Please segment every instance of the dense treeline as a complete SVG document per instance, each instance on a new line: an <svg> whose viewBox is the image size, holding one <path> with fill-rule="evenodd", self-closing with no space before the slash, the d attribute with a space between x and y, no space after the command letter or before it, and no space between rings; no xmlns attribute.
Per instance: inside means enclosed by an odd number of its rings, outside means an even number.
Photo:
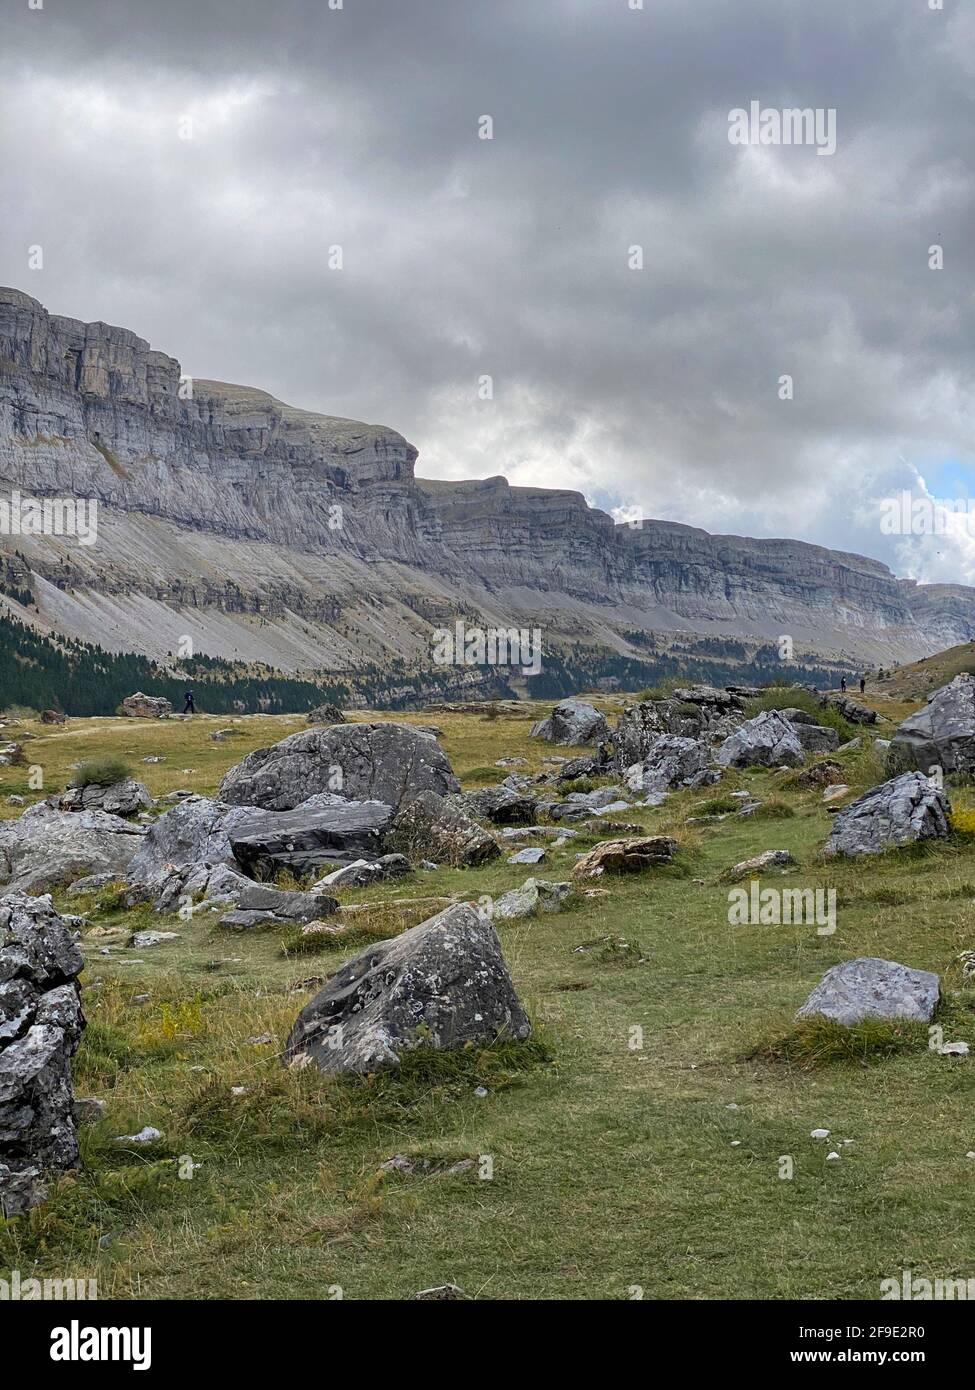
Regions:
<svg viewBox="0 0 975 1390"><path fill-rule="evenodd" d="M460 673L455 665L417 671L398 660L383 668L368 665L343 678L299 679L276 670L241 666L203 655L164 666L138 654L113 654L95 645L65 639L51 640L10 617L0 615L0 708L18 705L40 710L53 708L75 717L114 714L125 697L139 690L168 698L179 711L188 684L193 684L198 710L220 714L301 712L327 700L343 706L353 702L377 709L413 709L441 698L457 698ZM759 648L750 661L723 661L696 654L711 650L709 638L684 650L635 659L579 643L544 653L541 673L524 681L524 690L533 698L560 698L613 680L621 689L634 691L666 681L757 684L797 681L823 687L838 684L840 668L780 662L775 646ZM509 668L478 667L483 680L476 693L485 698L514 698ZM716 639L722 654L741 645Z"/></svg>

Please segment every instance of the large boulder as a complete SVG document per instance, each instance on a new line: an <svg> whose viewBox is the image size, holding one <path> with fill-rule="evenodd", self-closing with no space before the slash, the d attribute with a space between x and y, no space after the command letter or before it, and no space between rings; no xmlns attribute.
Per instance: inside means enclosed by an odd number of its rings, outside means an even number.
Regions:
<svg viewBox="0 0 975 1390"><path fill-rule="evenodd" d="M487 1043L502 1035L519 1041L528 1037L532 1027L517 996L494 927L467 904L458 904L392 939L374 944L341 967L314 999L302 1010L287 1041L283 1058L292 1066L316 1065L324 1071L364 1073L399 1064L403 1053L419 1047L458 1049L469 1043Z"/></svg>
<svg viewBox="0 0 975 1390"><path fill-rule="evenodd" d="M852 1026L868 1018L930 1022L940 996L939 976L932 972L913 969L889 960L868 957L842 962L828 970L797 1013L798 1018L822 1016L845 1026Z"/></svg>
<svg viewBox="0 0 975 1390"><path fill-rule="evenodd" d="M41 802L29 808L17 819L0 822L0 885L13 892L43 893L67 885L84 876L104 872L123 878L145 835L145 827L101 811L58 812Z"/></svg>
<svg viewBox="0 0 975 1390"><path fill-rule="evenodd" d="M783 765L797 766L802 764L804 756L803 748L796 733L796 727L775 710L766 710L744 723L722 743L716 754L716 761L723 766L745 767L753 765L770 767Z"/></svg>
<svg viewBox="0 0 975 1390"><path fill-rule="evenodd" d="M164 697L149 696L142 692L137 692L122 700L122 713L128 717L149 718L156 718L168 716L172 713L172 703Z"/></svg>
<svg viewBox="0 0 975 1390"><path fill-rule="evenodd" d="M841 855L849 857L877 853L923 839L946 838L950 830L950 806L948 800L933 781L918 772L908 772L876 786L838 813L822 854L827 857Z"/></svg>
<svg viewBox="0 0 975 1390"><path fill-rule="evenodd" d="M671 862L677 848L676 841L666 836L637 836L600 842L578 860L572 871L572 878L583 879L599 877L607 873L617 874L641 871Z"/></svg>
<svg viewBox="0 0 975 1390"><path fill-rule="evenodd" d="M633 791L651 792L664 791L675 788L696 788L719 780L720 773L710 767L711 755L707 745L699 740L663 734L651 743L643 760L626 769L624 775L627 786Z"/></svg>
<svg viewBox="0 0 975 1390"><path fill-rule="evenodd" d="M318 871L326 863L349 863L363 857L374 859L382 853L385 833L392 818L392 807L381 801L347 801L328 792L310 799L292 811L250 811L246 819L236 819L228 834L233 856L246 872L258 878L270 878L278 869L287 869L297 875Z"/></svg>
<svg viewBox="0 0 975 1390"><path fill-rule="evenodd" d="M44 1171L76 1168L79 1164L70 1064L85 1025L77 981L84 962L68 928L52 907L50 896L36 898L12 893L0 898L0 1216L16 1216L45 1198Z"/></svg>
<svg viewBox="0 0 975 1390"><path fill-rule="evenodd" d="M556 705L548 718L533 725L530 732L531 736L544 739L554 744L579 746L598 743L609 736L609 727L605 718L590 703L577 699L568 699Z"/></svg>
<svg viewBox="0 0 975 1390"><path fill-rule="evenodd" d="M48 803L52 808L65 811L100 810L108 814L125 817L150 808L153 804L152 797L143 783L131 778L106 786L91 783L82 788L70 787L65 791L48 798Z"/></svg>
<svg viewBox="0 0 975 1390"><path fill-rule="evenodd" d="M320 793L331 792L353 801L380 801L397 810L424 790L443 795L461 790L446 756L434 740L405 725L393 723L352 723L301 731L268 748L253 751L225 775L218 792L222 801L279 811L292 810Z"/></svg>
<svg viewBox="0 0 975 1390"><path fill-rule="evenodd" d="M198 796L191 796L175 805L152 825L128 867L128 880L134 883L150 882L163 871L198 865L237 864L230 841L230 831L253 816L253 809L228 804Z"/></svg>
<svg viewBox="0 0 975 1390"><path fill-rule="evenodd" d="M387 838L387 849L404 855L413 862L426 860L458 867L476 866L500 856L501 848L493 837L442 797L431 791L425 791L403 807L394 820Z"/></svg>
<svg viewBox="0 0 975 1390"><path fill-rule="evenodd" d="M947 772L955 771L969 773L975 771L975 676L962 674L927 697L928 703L901 723L891 741L886 754L887 771L891 773L913 769L927 773L937 765Z"/></svg>

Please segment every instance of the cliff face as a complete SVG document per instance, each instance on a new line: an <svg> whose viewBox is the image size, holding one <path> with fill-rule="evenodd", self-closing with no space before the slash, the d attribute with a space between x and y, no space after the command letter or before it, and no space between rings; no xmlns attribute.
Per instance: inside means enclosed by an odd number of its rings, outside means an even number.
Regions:
<svg viewBox="0 0 975 1390"><path fill-rule="evenodd" d="M29 620L110 647L162 655L189 634L199 651L295 670L428 657L430 627L463 618L495 625L539 624L548 638L585 637L628 651L622 631L639 628L770 638L785 632L809 649L884 661L914 657L975 636L975 591L958 586L920 586L897 580L878 562L801 543L713 536L691 527L651 521L634 530L587 506L577 492L510 487L503 478L454 483L415 479L416 450L394 430L295 409L258 390L200 379L181 381L179 364L127 330L50 315L37 301L15 290L0 289L0 493L99 499L98 543L85 549L65 537L0 537L0 568L7 590L32 586L38 605Z"/></svg>

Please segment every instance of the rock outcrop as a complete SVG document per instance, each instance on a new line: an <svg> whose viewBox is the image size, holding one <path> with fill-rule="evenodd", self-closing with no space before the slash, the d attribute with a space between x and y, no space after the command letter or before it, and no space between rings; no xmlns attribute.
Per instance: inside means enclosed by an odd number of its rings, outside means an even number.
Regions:
<svg viewBox="0 0 975 1390"><path fill-rule="evenodd" d="M795 727L779 711L766 710L743 724L723 742L716 755L716 761L723 766L745 767L753 765L770 767L783 765L796 766L803 764L804 752Z"/></svg>
<svg viewBox="0 0 975 1390"><path fill-rule="evenodd" d="M598 743L608 737L609 727L605 718L590 703L577 699L568 699L557 704L546 719L538 722L531 728L531 736L543 739L557 745L571 745L578 746Z"/></svg>
<svg viewBox="0 0 975 1390"><path fill-rule="evenodd" d="M27 809L19 818L0 822L0 885L13 892L42 893L67 885L86 875L107 872L122 878L141 845L145 827L95 809L60 813L41 802Z"/></svg>
<svg viewBox="0 0 975 1390"><path fill-rule="evenodd" d="M426 860L458 867L469 867L482 864L501 855L500 847L493 837L449 802L432 791L423 791L404 806L394 820L387 838L389 850L403 854L413 862Z"/></svg>
<svg viewBox="0 0 975 1390"><path fill-rule="evenodd" d="M137 692L131 696L124 698L122 702L122 713L127 716L138 718L159 718L169 716L172 712L172 703L164 697L152 696L147 695L142 692Z"/></svg>
<svg viewBox="0 0 975 1390"><path fill-rule="evenodd" d="M891 773L914 769L927 773L934 767L941 767L944 772L975 772L975 677L963 673L927 697L927 704L903 721L896 731L886 751L887 770Z"/></svg>
<svg viewBox="0 0 975 1390"><path fill-rule="evenodd" d="M677 847L674 839L664 836L635 836L615 840L600 842L578 860L572 871L572 878L583 879L599 877L607 873L614 874L638 872L671 862Z"/></svg>
<svg viewBox="0 0 975 1390"><path fill-rule="evenodd" d="M468 905L458 904L392 939L374 944L341 967L298 1017L284 1050L285 1061L292 1066L314 1065L327 1072L370 1072L399 1064L404 1053L415 1048L457 1049L468 1043L487 1043L500 1036L522 1041L530 1035L531 1025L517 996L493 926Z"/></svg>
<svg viewBox="0 0 975 1390"><path fill-rule="evenodd" d="M948 800L931 779L917 772L907 772L876 787L838 813L822 853L826 857L841 855L849 857L876 853L924 839L946 838L950 830L950 806Z"/></svg>
<svg viewBox="0 0 975 1390"><path fill-rule="evenodd" d="M10 894L0 898L0 1216L16 1216L45 1198L44 1172L76 1168L79 1162L70 1063L85 1025L77 981L84 962L70 932L53 908L50 898Z"/></svg>

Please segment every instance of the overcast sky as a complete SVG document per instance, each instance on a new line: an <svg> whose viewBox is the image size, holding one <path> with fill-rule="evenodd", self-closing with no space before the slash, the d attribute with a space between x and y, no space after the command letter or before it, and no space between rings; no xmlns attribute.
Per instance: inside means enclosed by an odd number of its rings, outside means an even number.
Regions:
<svg viewBox="0 0 975 1390"><path fill-rule="evenodd" d="M975 3L952 0L774 0L608 0L342 0L113 0L0 0L0 175L3 185L0 280L35 295L52 311L125 325L181 360L186 373L260 386L292 404L394 426L420 449L419 475L461 478L503 474L513 483L578 488L592 502L727 532L806 539L875 556L917 579L975 582L975 541L964 529L939 540L883 536L879 500L902 486L944 497L975 490L972 393L975 350ZM729 111L751 103L836 110L836 148L729 143ZM43 246L44 269L27 269L30 245ZM944 269L929 269L929 246L943 245ZM794 400L780 400L779 378L794 377ZM494 399L478 399L478 380L493 377ZM493 118L493 140L478 139L481 117ZM632 246L643 247L643 270L629 268ZM343 269L329 268L331 246L342 246Z"/></svg>

